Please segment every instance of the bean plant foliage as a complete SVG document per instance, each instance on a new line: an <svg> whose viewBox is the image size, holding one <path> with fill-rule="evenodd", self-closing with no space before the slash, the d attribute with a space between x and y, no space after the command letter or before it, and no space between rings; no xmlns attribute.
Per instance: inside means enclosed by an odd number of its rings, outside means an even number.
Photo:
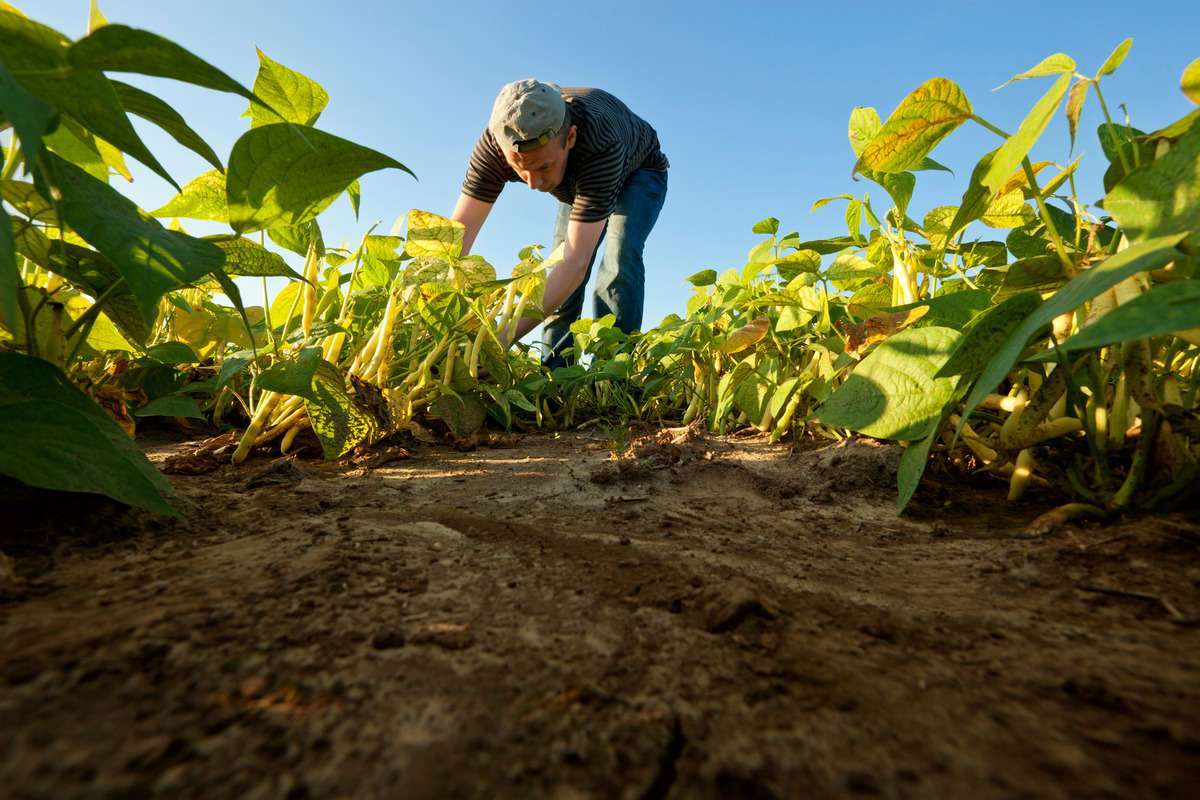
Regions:
<svg viewBox="0 0 1200 800"><path fill-rule="evenodd" d="M406 432L437 430L462 441L484 429L554 429L631 420L700 424L717 433L755 428L770 440L868 436L902 443L897 507L906 508L930 462L1007 479L1012 500L1032 484L1052 485L1072 501L1058 511L1062 518L1160 506L1185 493L1200 476L1196 362L1200 352L1200 109L1148 133L1111 118L1101 86L1131 51L1127 39L1090 75L1065 53L1053 54L1011 80L1044 82L1045 91L1011 132L984 118L956 82L937 76L917 87L885 119L873 108L853 108L847 127L853 176L883 191L819 198L813 206L844 205L845 229L807 241L772 217L757 222L744 264L692 274L686 311L644 332L622 333L610 318L578 320L567 366L548 371L527 345L509 345L522 318L541 319L545 279L559 257L531 244L502 272L478 255L463 256L463 226L427 211L410 210L387 236L370 226L353 245L327 246L319 216L343 195L357 216L364 173L410 170L392 157L317 127L330 96L314 79L259 52L259 72L250 87L153 32L107 23L94 7L88 34L75 42L0 2L0 124L8 131L0 182L0 422L7 441L0 473L38 487L99 493L152 511L171 513L169 484L130 441L138 421L157 416L184 418L239 431L228 458L238 464L256 451L290 451L309 438L332 460ZM245 97L247 128L223 161L183 116L162 99L113 77L130 71ZM1085 200L1075 183L1079 161L1034 162L1029 153L1060 116L1075 148L1084 104L1097 102L1105 117L1096 134L1107 165L1101 199ZM921 173L949 169L931 156L940 143L965 126L980 126L997 140L964 175L961 198L919 213L910 206ZM178 184L139 138L129 115L158 126L213 169ZM128 156L176 187L172 200L148 213L113 186L129 175ZM246 306L233 277L263 278L263 304ZM1185 97L1200 102L1198 61L1180 79ZM228 226L228 232L200 237L185 232L195 221ZM288 277L287 287L268 299L265 277Z"/></svg>

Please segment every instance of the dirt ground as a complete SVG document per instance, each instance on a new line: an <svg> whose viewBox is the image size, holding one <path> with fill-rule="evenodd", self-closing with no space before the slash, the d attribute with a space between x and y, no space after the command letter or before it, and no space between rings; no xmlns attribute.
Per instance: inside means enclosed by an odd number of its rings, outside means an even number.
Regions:
<svg viewBox="0 0 1200 800"><path fill-rule="evenodd" d="M95 502L43 494L1 535L0 658L0 795L6 798L790 798L858 796L955 798L1200 797L1200 514L1185 512L1102 525L1074 524L1040 539L1020 538L1026 522L1046 505L1005 505L1003 486L931 478L904 518L893 514L896 449L865 442L792 451L757 440L704 438L677 431L629 439L602 433L536 436L464 453L445 446L413 446L411 457L374 467L266 457L201 475L172 475L185 516L173 522ZM148 448L158 463L188 448L178 442Z"/></svg>

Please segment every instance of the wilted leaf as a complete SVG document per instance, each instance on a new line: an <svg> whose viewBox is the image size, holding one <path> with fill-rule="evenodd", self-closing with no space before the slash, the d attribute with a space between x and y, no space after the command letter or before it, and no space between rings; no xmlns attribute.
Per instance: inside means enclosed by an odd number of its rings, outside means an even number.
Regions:
<svg viewBox="0 0 1200 800"><path fill-rule="evenodd" d="M1091 83L1087 78L1079 78L1070 90L1066 107L1066 113L1068 122L1071 152L1074 144L1080 117ZM1052 190L1047 189L1047 193Z"/></svg>
<svg viewBox="0 0 1200 800"><path fill-rule="evenodd" d="M730 333L723 343L717 348L718 352L726 354L736 353L753 345L765 338L770 328L770 320L765 317L759 317L748 322L742 327Z"/></svg>
<svg viewBox="0 0 1200 800"><path fill-rule="evenodd" d="M325 459L337 459L359 444L371 439L378 429L378 421L347 393L341 372L332 364L323 360L313 375L311 397L305 399L306 410L313 429L321 443Z"/></svg>
<svg viewBox="0 0 1200 800"><path fill-rule="evenodd" d="M303 281L302 276L289 266L281 256L268 250L258 243L244 237L232 237L223 235L209 239L226 255L222 271L231 276L283 276Z"/></svg>

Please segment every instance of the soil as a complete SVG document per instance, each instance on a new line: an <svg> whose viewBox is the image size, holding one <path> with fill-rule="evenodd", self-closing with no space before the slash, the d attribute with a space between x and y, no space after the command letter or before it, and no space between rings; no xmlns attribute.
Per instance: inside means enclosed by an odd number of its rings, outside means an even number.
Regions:
<svg viewBox="0 0 1200 800"><path fill-rule="evenodd" d="M862 441L792 449L756 439L708 438L682 430L526 436L465 452L438 444L396 447L388 458L360 464L260 457L238 468L171 476L184 515L170 521L80 497L40 494L5 515L17 521L0 540L0 794L6 798L461 798L1110 797L1197 797L1200 771L1200 515L1189 511L1108 523L1072 522L1039 538L1025 538L1026 524L1051 498L1008 506L1002 485L930 477L903 518L894 513L896 449ZM160 464L194 446L161 442L147 451Z"/></svg>

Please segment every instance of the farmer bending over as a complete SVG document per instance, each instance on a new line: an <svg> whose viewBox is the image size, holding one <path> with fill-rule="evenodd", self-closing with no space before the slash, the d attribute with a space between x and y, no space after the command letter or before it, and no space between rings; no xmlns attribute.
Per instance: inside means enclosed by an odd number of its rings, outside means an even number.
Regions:
<svg viewBox="0 0 1200 800"><path fill-rule="evenodd" d="M549 274L544 295L544 364L552 368L565 364L560 352L572 343L569 326L580 317L585 289L600 244L606 239L594 299L594 317L615 314L617 328L628 333L641 328L644 293L643 246L657 219L666 195L668 160L661 150L655 130L613 95L595 88L565 88L528 79L504 85L495 102L489 124L476 144L452 218L465 225L463 253L467 254L505 183L521 181L534 190L550 193L560 201L552 249L565 241L564 258ZM519 320L515 338L520 339L538 323L532 319Z"/></svg>

